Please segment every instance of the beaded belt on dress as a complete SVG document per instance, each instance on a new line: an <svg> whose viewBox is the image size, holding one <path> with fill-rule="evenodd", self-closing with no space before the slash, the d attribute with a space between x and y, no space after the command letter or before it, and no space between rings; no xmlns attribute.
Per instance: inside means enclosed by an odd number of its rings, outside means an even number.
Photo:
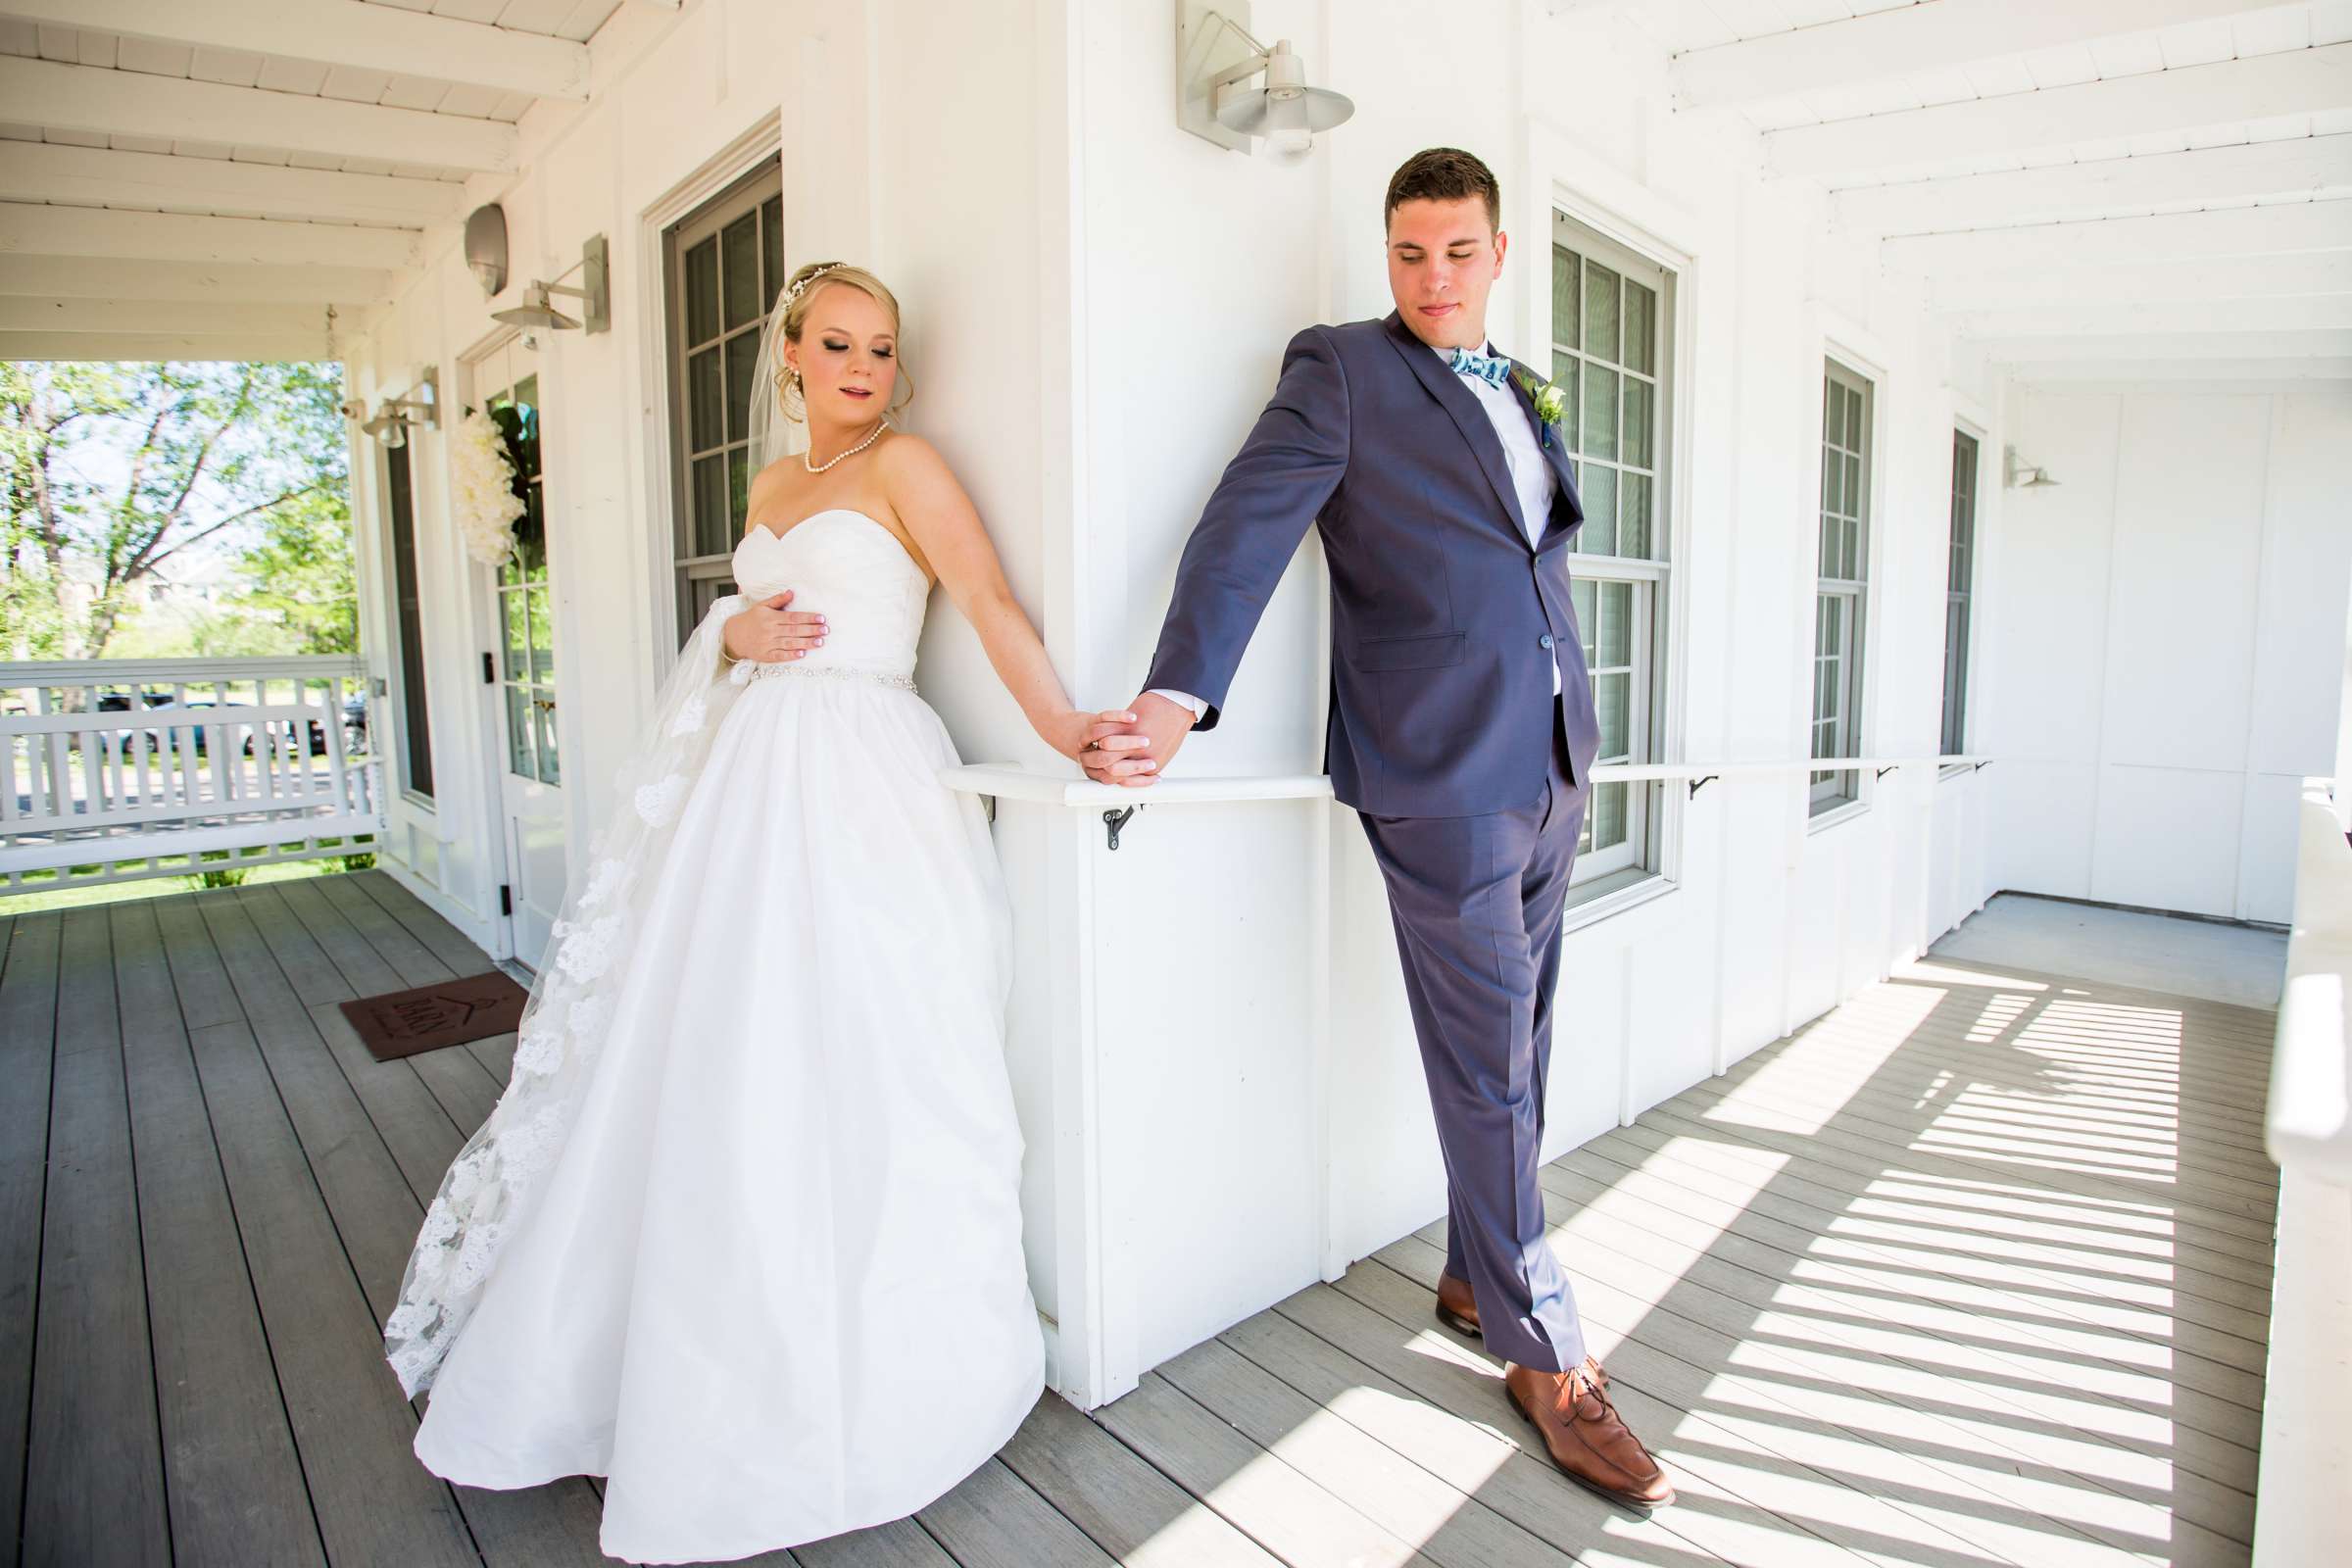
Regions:
<svg viewBox="0 0 2352 1568"><path fill-rule="evenodd" d="M730 676L738 683L768 676L793 675L861 680L908 691L917 691L913 676L849 666L784 662L761 662L747 660L736 662Z"/></svg>

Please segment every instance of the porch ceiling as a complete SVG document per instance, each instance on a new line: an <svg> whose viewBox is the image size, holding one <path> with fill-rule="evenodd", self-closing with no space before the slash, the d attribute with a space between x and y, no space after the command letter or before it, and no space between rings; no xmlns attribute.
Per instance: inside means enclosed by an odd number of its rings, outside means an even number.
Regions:
<svg viewBox="0 0 2352 1568"><path fill-rule="evenodd" d="M524 113L541 102L584 103L591 88L590 39L625 0L207 0L202 6L152 0L0 0L0 359L338 358L337 338L390 293L396 272L415 262L423 229L464 219L469 176L514 171Z"/></svg>
<svg viewBox="0 0 2352 1568"><path fill-rule="evenodd" d="M2047 372L2352 376L2352 3L2341 0L1656 0L1618 11L1671 53L1670 83L1680 111L1738 116L1762 136L1767 170L1828 187L1832 223L1844 232L1886 239L1885 264L1925 277L1932 301L1992 360Z"/></svg>

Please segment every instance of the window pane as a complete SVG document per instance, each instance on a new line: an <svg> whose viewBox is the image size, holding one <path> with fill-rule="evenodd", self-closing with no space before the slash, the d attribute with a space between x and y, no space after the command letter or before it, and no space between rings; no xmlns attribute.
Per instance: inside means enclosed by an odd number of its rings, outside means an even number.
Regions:
<svg viewBox="0 0 2352 1568"><path fill-rule="evenodd" d="M693 468L695 555L703 556L727 554L733 547L735 540L727 511L725 457L715 455L696 460Z"/></svg>
<svg viewBox="0 0 2352 1568"><path fill-rule="evenodd" d="M1575 345L1580 341L1581 319L1579 308L1580 294L1578 274L1579 258L1566 248L1555 245L1553 249L1551 336L1553 343Z"/></svg>
<svg viewBox="0 0 2352 1568"><path fill-rule="evenodd" d="M1589 456L1609 459L1617 457L1617 373L1590 362L1583 366L1582 428L1583 438L1579 450Z"/></svg>
<svg viewBox="0 0 2352 1568"><path fill-rule="evenodd" d="M696 244L686 254L684 262L688 345L699 344L716 335L718 322L717 241L713 236Z"/></svg>
<svg viewBox="0 0 2352 1568"><path fill-rule="evenodd" d="M1555 350L1552 356L1552 380L1562 389L1566 402L1561 423L1568 451L1582 451L1579 433L1579 362L1573 357Z"/></svg>
<svg viewBox="0 0 2352 1568"><path fill-rule="evenodd" d="M753 320L758 314L760 295L757 213L747 213L720 231L724 249L722 271L725 306L725 326L730 329Z"/></svg>
<svg viewBox="0 0 2352 1568"><path fill-rule="evenodd" d="M1845 445L1852 451L1859 452L1863 444L1863 395L1858 391L1849 390L1847 394L1847 409Z"/></svg>
<svg viewBox="0 0 2352 1568"><path fill-rule="evenodd" d="M747 447L736 447L728 453L729 497L727 536L731 541L739 536L748 515L748 491L750 477Z"/></svg>
<svg viewBox="0 0 2352 1568"><path fill-rule="evenodd" d="M1843 551L1841 575L1848 580L1858 580L1861 575L1860 547L1861 535L1861 523L1856 519L1847 519L1842 526Z"/></svg>
<svg viewBox="0 0 2352 1568"><path fill-rule="evenodd" d="M1600 756L1615 758L1626 756L1630 747L1630 674L1618 672L1593 676L1593 694L1600 740Z"/></svg>
<svg viewBox="0 0 2352 1568"><path fill-rule="evenodd" d="M531 646L530 675L532 679L542 684L552 684L556 677L554 665L555 650L551 596L549 587L543 581L521 592L527 608Z"/></svg>
<svg viewBox="0 0 2352 1568"><path fill-rule="evenodd" d="M1647 373L1655 372L1655 355L1656 296L1653 290L1629 278L1625 284L1624 332L1624 364L1629 368Z"/></svg>
<svg viewBox="0 0 2352 1568"><path fill-rule="evenodd" d="M1585 352L1614 363L1619 359L1618 329L1618 295L1619 275L1610 270L1588 262L1585 267L1583 344Z"/></svg>
<svg viewBox="0 0 2352 1568"><path fill-rule="evenodd" d="M501 643L501 680L516 680L526 678L528 641L522 603L517 592L502 591L497 596L502 628Z"/></svg>
<svg viewBox="0 0 2352 1568"><path fill-rule="evenodd" d="M1595 585L1591 579L1576 578L1571 581L1572 611L1579 625L1581 644L1590 668L1595 647L1592 640L1595 617L1594 603Z"/></svg>
<svg viewBox="0 0 2352 1568"><path fill-rule="evenodd" d="M1651 555L1650 504L1653 483L1649 476L1628 472L1620 476L1620 497L1618 553L1626 556L1647 558Z"/></svg>
<svg viewBox="0 0 2352 1568"><path fill-rule="evenodd" d="M726 366L727 440L742 441L748 437L748 421L753 375L760 337L758 330L745 330L729 338L725 344Z"/></svg>
<svg viewBox="0 0 2352 1568"><path fill-rule="evenodd" d="M719 350L715 347L696 352L689 361L689 439L694 451L701 452L717 447L725 440L721 417L721 373Z"/></svg>
<svg viewBox="0 0 2352 1568"><path fill-rule="evenodd" d="M553 688L538 688L534 694L534 742L541 782L553 785L561 782L557 761L556 723L556 700Z"/></svg>
<svg viewBox="0 0 2352 1568"><path fill-rule="evenodd" d="M528 688L510 684L503 687L507 708L509 752L508 770L523 778L534 778L536 774L530 749L532 732Z"/></svg>
<svg viewBox="0 0 2352 1568"><path fill-rule="evenodd" d="M1627 666L1632 662L1633 584L1621 581L1605 581L1600 584L1598 599L1599 622L1595 629L1597 663L1604 667Z"/></svg>
<svg viewBox="0 0 2352 1568"><path fill-rule="evenodd" d="M1652 466L1652 423L1655 390L1652 384L1629 375L1623 380L1623 457L1627 465L1646 468Z"/></svg>
<svg viewBox="0 0 2352 1568"><path fill-rule="evenodd" d="M1587 520L1577 536L1580 553L1614 556L1619 550L1616 522L1618 472L1599 463L1586 464L1582 492Z"/></svg>
<svg viewBox="0 0 2352 1568"><path fill-rule="evenodd" d="M1626 841L1627 794L1630 786L1624 783L1605 783L1594 787L1592 798L1592 818L1588 828L1592 839L1589 848L1599 850L1614 848Z"/></svg>
<svg viewBox="0 0 2352 1568"><path fill-rule="evenodd" d="M763 274L761 298L762 314L771 310L784 282L781 241L781 196L771 198L761 207L761 251Z"/></svg>

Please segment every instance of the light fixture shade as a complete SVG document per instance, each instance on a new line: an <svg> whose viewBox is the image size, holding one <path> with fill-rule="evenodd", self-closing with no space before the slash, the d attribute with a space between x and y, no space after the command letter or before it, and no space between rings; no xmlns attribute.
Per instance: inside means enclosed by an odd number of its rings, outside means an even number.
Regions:
<svg viewBox="0 0 2352 1568"><path fill-rule="evenodd" d="M554 309L551 302L549 285L535 280L525 287L522 300L519 305L492 313L493 318L504 323L526 327L543 327L559 329L575 329L582 325L580 321Z"/></svg>
<svg viewBox="0 0 2352 1568"><path fill-rule="evenodd" d="M1215 120L1227 128L1250 136L1295 135L1331 129L1351 118L1354 106L1348 96L1305 84L1303 63L1291 49L1288 39L1278 41L1265 57L1263 87L1250 88L1233 84L1219 89L1215 102Z"/></svg>

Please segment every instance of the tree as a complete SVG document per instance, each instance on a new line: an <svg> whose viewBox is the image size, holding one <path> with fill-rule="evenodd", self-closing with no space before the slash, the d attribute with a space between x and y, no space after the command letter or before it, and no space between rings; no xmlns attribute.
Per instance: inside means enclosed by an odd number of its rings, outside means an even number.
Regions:
<svg viewBox="0 0 2352 1568"><path fill-rule="evenodd" d="M103 658L142 580L183 549L242 524L260 531L259 569L288 568L287 584L263 579L262 597L283 590L274 609L302 621L296 636L307 644L336 638L334 601L350 598L319 563L318 551L339 550L349 578L348 483L340 396L341 367L331 362L16 363L0 367L0 481L5 487L5 580L0 590L0 648L17 658ZM87 606L75 606L69 561L79 562L93 591ZM89 455L110 453L110 478L94 478ZM333 535L313 546L302 539L311 530Z"/></svg>

